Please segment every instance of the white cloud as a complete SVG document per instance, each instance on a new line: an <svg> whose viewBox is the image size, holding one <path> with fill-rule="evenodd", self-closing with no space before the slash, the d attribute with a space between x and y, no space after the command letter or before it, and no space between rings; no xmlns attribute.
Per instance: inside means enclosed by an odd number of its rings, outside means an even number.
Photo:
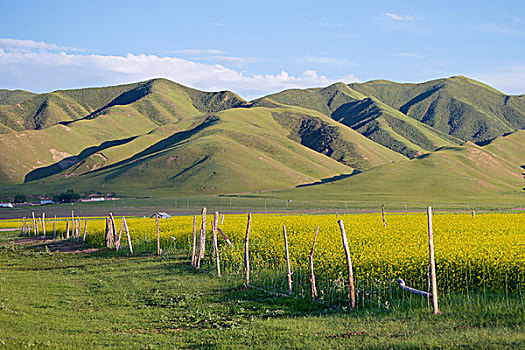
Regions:
<svg viewBox="0 0 525 350"><path fill-rule="evenodd" d="M342 65L347 63L347 61L343 59L334 57L319 56L313 55L308 55L299 59L298 60L298 61L308 63L321 64Z"/></svg>
<svg viewBox="0 0 525 350"><path fill-rule="evenodd" d="M222 50L212 49L185 49L183 50L178 50L168 52L170 53L176 53L186 55L213 55L222 54L226 52Z"/></svg>
<svg viewBox="0 0 525 350"><path fill-rule="evenodd" d="M493 72L472 74L472 77L485 83L507 94L518 95L525 94L525 66L512 66L498 69Z"/></svg>
<svg viewBox="0 0 525 350"><path fill-rule="evenodd" d="M237 57L233 56L213 55L215 56L211 56L199 57L200 61L201 60L212 62L220 63L233 66L239 67L249 63L253 63L259 61L260 61L260 59L252 57Z"/></svg>
<svg viewBox="0 0 525 350"><path fill-rule="evenodd" d="M413 21L422 19L422 18L418 16L408 15L402 15L388 12L384 15L390 19L398 21Z"/></svg>
<svg viewBox="0 0 525 350"><path fill-rule="evenodd" d="M424 56L420 54L407 52L402 52L394 55L396 57L402 57L409 58L420 59L424 58Z"/></svg>
<svg viewBox="0 0 525 350"><path fill-rule="evenodd" d="M355 81L355 77L351 75L337 79L332 79L311 70L304 71L301 75L291 75L285 71L275 74L253 74L229 68L219 64L202 63L176 57L165 57L141 54L129 54L125 56L87 55L53 51L56 46L52 44L40 43L39 47L43 48L49 45L50 51L25 51L13 50L6 46L0 49L0 81L4 88L18 88L40 92L58 89L119 84L161 77L166 78L188 86L210 91L232 90L247 98L252 98L289 88L301 88L327 85L337 81ZM223 56L224 60L233 59Z"/></svg>
<svg viewBox="0 0 525 350"><path fill-rule="evenodd" d="M344 25L340 23L336 22L326 22L320 21L314 22L307 20L305 20L305 23L312 25L319 26L317 27L336 28L340 28L344 27Z"/></svg>
<svg viewBox="0 0 525 350"><path fill-rule="evenodd" d="M34 50L57 51L80 51L79 49L72 47L58 46L54 44L50 44L42 41L38 42L31 40L23 40L7 38L0 38L0 48L14 50L27 51Z"/></svg>

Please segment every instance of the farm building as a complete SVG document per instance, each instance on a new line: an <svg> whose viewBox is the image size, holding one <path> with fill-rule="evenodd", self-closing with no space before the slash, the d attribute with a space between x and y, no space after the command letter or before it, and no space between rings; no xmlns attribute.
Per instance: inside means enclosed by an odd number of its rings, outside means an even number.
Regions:
<svg viewBox="0 0 525 350"><path fill-rule="evenodd" d="M149 217L151 218L155 218L157 215L159 218L160 219L167 219L171 218L171 215L168 214L164 212L157 212L155 213Z"/></svg>
<svg viewBox="0 0 525 350"><path fill-rule="evenodd" d="M0 203L0 208L14 208L14 207L13 203L5 202L7 203Z"/></svg>

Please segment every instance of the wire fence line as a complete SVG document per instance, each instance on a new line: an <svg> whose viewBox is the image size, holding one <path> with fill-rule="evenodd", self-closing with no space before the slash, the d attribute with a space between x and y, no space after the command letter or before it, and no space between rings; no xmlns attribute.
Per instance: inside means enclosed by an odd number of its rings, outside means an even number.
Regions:
<svg viewBox="0 0 525 350"><path fill-rule="evenodd" d="M525 273L523 262L524 238L522 215L517 215L518 221L505 226L505 220L511 219L479 215L460 216L462 225L454 230L470 230L480 225L486 225L476 233L478 240L484 241L483 248L469 255L459 241L448 245L438 240L436 255L437 281L440 303L449 308L465 305L488 308L495 301L506 306L509 310L516 307L524 309L525 301L524 295ZM421 217L386 214L386 228L378 215L365 218L378 221L372 228L381 234L372 234L356 241L352 236L359 229L366 229L361 221L350 228L350 245L354 262L355 286L355 300L357 308L382 309L401 307L415 307L430 308L431 299L402 290L396 280L402 278L407 286L430 293L428 257L423 254L386 259L384 251L375 252L365 245L369 239L371 246L400 231L414 229L410 226L394 229L405 221L415 220L417 225L422 226L424 222ZM291 296L301 299L312 299L311 273L309 259L314 230L306 224L299 228L293 226L292 221L307 221L304 216L274 216L254 215L253 228L258 234L251 235L249 249L250 285L277 295L289 295L288 269L282 232L278 227L284 222L289 225L291 258L290 267L292 283ZM313 223L323 219L318 250L313 257L317 294L316 301L332 307L347 308L349 288L340 241L334 240L326 242L328 233L337 230L336 220L340 217L351 222L352 218L336 215L314 217ZM163 255L184 251L190 256L193 244L190 217L161 220L159 237L155 233L155 220L129 218L130 243L135 254L157 253L160 245ZM219 236L217 247L219 259L212 253L212 238L210 234L204 239L207 247L201 263L201 271L216 273L218 263L223 277L242 282L246 274L246 265L243 259L244 240L243 236L246 224L246 216L228 216L224 225L216 224L226 236ZM53 232L49 225L54 225L58 238L67 238L67 226L69 221L70 239L80 240L86 224L89 228L86 242L95 245L106 245L105 238L108 228L103 225L105 218L87 220L74 216L69 218L45 218L38 221L28 220L25 234L35 234L32 225L44 224L48 233ZM490 250L497 240L492 240L492 236L504 233L514 226L517 243L503 253ZM397 242L407 250L425 251L421 240L414 242L407 239L390 242L393 254L400 249L394 249ZM450 214L436 214L438 238L442 236L440 230L444 223L456 218ZM127 241L119 239L121 254L129 254L131 248ZM514 259L501 260L501 254L514 253ZM446 254L440 249L449 250L455 244L460 248ZM279 222L262 230L266 221ZM209 226L212 220L204 223L205 231L212 231ZM117 235L118 228L123 226L116 223L113 235ZM199 218L199 229L202 221L202 214ZM454 253L463 254L458 258ZM185 224L178 224L183 219ZM225 238L232 243L227 244Z"/></svg>

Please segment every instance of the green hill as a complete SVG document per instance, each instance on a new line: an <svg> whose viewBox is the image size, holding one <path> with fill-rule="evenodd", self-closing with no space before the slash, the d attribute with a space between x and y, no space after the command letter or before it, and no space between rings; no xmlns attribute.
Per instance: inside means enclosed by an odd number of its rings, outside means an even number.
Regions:
<svg viewBox="0 0 525 350"><path fill-rule="evenodd" d="M446 79L441 79L418 84L401 84L382 80L350 84L350 88L368 96L372 96L403 113L444 133L466 141L479 142L489 140L515 130L525 128L525 101L522 97L506 95L484 84L462 76L457 76Z"/></svg>
<svg viewBox="0 0 525 350"><path fill-rule="evenodd" d="M380 166L359 174L337 181L271 194L275 196L304 199L322 195L327 198L344 200L346 198L357 200L400 202L404 201L449 202L460 202L477 201L481 198L494 201L494 206L508 200L514 203L525 203L525 130L520 130L506 136L497 138L485 146L479 146L470 142L458 147L443 147L435 152L423 155L414 159Z"/></svg>
<svg viewBox="0 0 525 350"><path fill-rule="evenodd" d="M408 117L402 113L394 109L375 98L370 98L350 88L341 82L325 88L299 90L295 89L267 96L266 101L271 100L280 104L298 106L313 109L332 117L333 119L350 127L376 142L407 157L413 157L440 147L458 145L461 141L433 129Z"/></svg>
<svg viewBox="0 0 525 350"><path fill-rule="evenodd" d="M322 179L365 170L378 165L406 159L398 154L377 144L349 128L316 111L286 106L260 107L246 102L232 92L204 92L188 88L164 79L159 79L146 82L116 87L60 91L31 99L67 100L78 107L79 114L69 113L63 108L54 114L47 110L46 122L55 121L52 126L41 124L38 130L26 130L0 135L0 146L9 151L0 156L0 181L4 183L41 182L52 185L64 182L81 186L99 187L104 185L131 187L176 187L178 191L230 192L285 188L318 181ZM209 174L213 174L213 185L206 185L212 179Z"/></svg>
<svg viewBox="0 0 525 350"><path fill-rule="evenodd" d="M0 105L7 105L20 103L34 96L35 94L27 91L19 90L12 90L0 89Z"/></svg>
<svg viewBox="0 0 525 350"><path fill-rule="evenodd" d="M122 194L141 195L152 193L164 196L176 194L226 194L270 191L268 195L295 198L368 199L441 199L450 201L475 196L487 198L511 197L518 200L524 195L525 139L522 122L524 96L507 96L483 84L461 77L456 77L420 84L399 84L383 81L347 85L339 83L323 88L288 90L249 102L230 91L203 92L163 79L110 87L57 91L41 95L8 91L0 95L7 104L0 105L0 183L10 191L30 193L56 192L68 187L83 191L111 190ZM470 108L449 109L457 102ZM426 108L423 118L417 115ZM424 107L430 100L433 107ZM472 138L479 143L466 142ZM491 135L505 135L487 139Z"/></svg>

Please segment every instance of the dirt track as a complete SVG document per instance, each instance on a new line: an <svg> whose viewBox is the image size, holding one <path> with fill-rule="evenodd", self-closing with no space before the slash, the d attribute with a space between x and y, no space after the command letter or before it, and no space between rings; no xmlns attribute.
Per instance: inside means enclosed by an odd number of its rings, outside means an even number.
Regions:
<svg viewBox="0 0 525 350"><path fill-rule="evenodd" d="M32 245L39 246L43 248L47 247L51 252L57 252L79 254L87 254L95 252L99 250L98 248L87 248L81 243L73 241L56 240L49 236L43 237L44 236L31 237L15 240L11 242L22 245ZM7 244L6 242L0 244Z"/></svg>

